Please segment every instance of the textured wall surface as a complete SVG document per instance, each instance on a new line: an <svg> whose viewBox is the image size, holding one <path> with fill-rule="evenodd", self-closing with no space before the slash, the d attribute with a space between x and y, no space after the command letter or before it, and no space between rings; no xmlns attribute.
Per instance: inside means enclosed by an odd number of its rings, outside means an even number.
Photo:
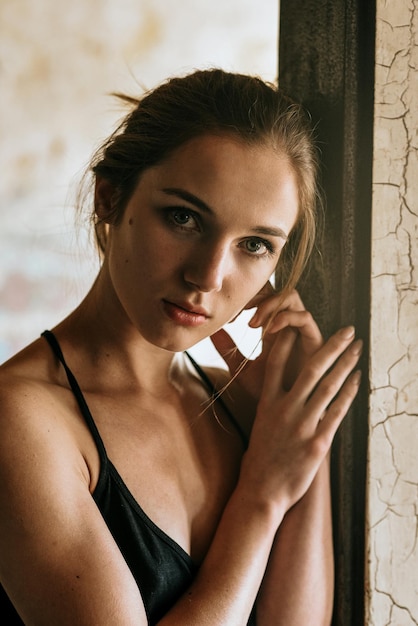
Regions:
<svg viewBox="0 0 418 626"><path fill-rule="evenodd" d="M97 260L88 245L84 229L79 231L74 227L73 191L75 183L98 142L111 132L123 112L108 93L118 90L138 94L169 76L199 67L221 66L229 70L256 73L269 80L275 80L277 68L278 0L211 0L119 0L115 1L101 0L0 0L0 11L0 363L47 327L51 327L75 306L87 289L97 269Z"/></svg>
<svg viewBox="0 0 418 626"><path fill-rule="evenodd" d="M412 626L418 623L418 309L418 0L377 0L377 57L376 61L375 138L373 214L371 393L369 466L368 529L369 556L368 567L368 624L375 626Z"/></svg>
<svg viewBox="0 0 418 626"><path fill-rule="evenodd" d="M117 89L137 93L142 85L150 88L167 76L197 67L219 65L232 70L258 73L269 80L276 76L277 25L278 3L274 0L212 0L119 0L115 3L101 0L36 0L1 0L0 5L0 295L0 362L71 310L88 287L98 266L83 229L75 229L70 182L77 179L96 143L112 129L122 112L106 94ZM371 383L368 506L368 626L416 626L418 622L418 301L418 0L378 0L373 235Z"/></svg>

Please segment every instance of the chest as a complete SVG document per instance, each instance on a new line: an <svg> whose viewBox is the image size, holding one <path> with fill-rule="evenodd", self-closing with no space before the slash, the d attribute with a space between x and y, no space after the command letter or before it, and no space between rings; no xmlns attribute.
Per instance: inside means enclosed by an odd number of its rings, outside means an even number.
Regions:
<svg viewBox="0 0 418 626"><path fill-rule="evenodd" d="M135 500L150 519L199 563L206 552L226 503L236 483L243 451L241 440L219 404L207 406L207 398L199 393L189 395L185 402L176 402L165 400L139 401L136 396L120 398L89 398L89 404L109 458ZM97 453L92 451L93 481L97 480L100 469Z"/></svg>

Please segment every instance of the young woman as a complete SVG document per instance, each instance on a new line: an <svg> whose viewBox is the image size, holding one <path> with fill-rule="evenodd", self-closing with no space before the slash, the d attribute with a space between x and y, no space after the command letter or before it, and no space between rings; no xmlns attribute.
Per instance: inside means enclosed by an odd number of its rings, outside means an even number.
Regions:
<svg viewBox="0 0 418 626"><path fill-rule="evenodd" d="M166 626L324 625L330 622L333 594L333 577L328 452L334 435L356 394L360 380L356 365L362 348L351 327L342 329L325 342L294 289L314 240L316 195L316 160L309 127L300 108L288 101L278 90L256 78L209 70L170 80L138 101L129 100L134 109L93 159L94 223L104 263L90 292L71 315L1 367L0 379L0 577L4 592L2 615L11 610L8 624L79 626ZM263 328L262 353L254 361L244 359L223 327L245 308L257 307L250 325ZM202 369L187 355L187 349L209 335L229 369ZM269 279L276 272L276 292Z"/></svg>

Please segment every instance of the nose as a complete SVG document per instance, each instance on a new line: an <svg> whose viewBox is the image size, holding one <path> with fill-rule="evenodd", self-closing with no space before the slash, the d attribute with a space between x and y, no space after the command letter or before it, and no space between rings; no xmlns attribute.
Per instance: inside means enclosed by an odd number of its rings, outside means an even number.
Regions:
<svg viewBox="0 0 418 626"><path fill-rule="evenodd" d="M188 258L187 264L184 270L184 277L185 281L200 291L205 292L219 291L221 290L228 272L230 262L229 253L227 246L220 244L214 245L200 246L191 257Z"/></svg>

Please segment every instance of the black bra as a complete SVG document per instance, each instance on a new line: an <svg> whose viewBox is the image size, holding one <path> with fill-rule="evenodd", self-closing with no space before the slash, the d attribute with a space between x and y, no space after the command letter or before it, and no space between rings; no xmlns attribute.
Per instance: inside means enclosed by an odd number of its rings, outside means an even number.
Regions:
<svg viewBox="0 0 418 626"><path fill-rule="evenodd" d="M100 459L100 472L98 482L92 495L105 521L128 565L136 581L141 593L149 623L153 624L163 617L190 585L198 569L189 554L150 519L132 495L107 455L104 444L76 379L67 365L57 340L51 331L45 331L42 335L48 342L57 358L64 368L71 388L97 447ZM208 377L189 354L189 360L216 399L216 389ZM223 403L223 407L242 438L246 446L247 440L239 425Z"/></svg>

